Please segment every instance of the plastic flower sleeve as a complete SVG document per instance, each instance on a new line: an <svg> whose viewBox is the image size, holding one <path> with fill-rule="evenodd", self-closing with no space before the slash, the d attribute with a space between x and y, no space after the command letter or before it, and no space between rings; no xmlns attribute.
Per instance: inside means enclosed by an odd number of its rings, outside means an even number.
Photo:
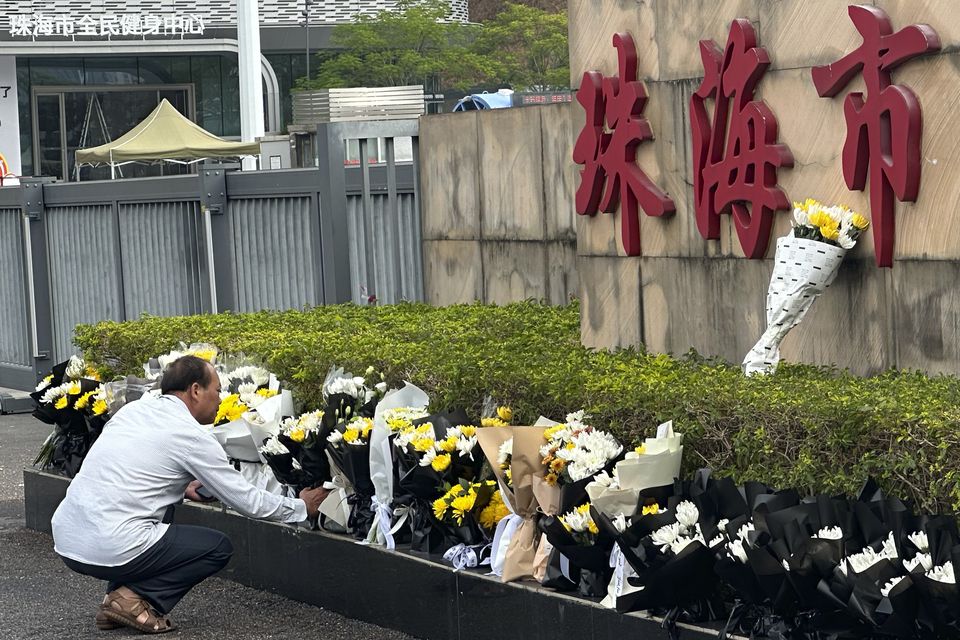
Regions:
<svg viewBox="0 0 960 640"><path fill-rule="evenodd" d="M767 328L745 357L741 366L747 375L758 373L773 373L777 368L780 358L779 347L786 334L802 320L816 299L835 279L846 250L842 248L814 240L790 236L778 238L773 271L768 289L766 307Z"/></svg>
<svg viewBox="0 0 960 640"><path fill-rule="evenodd" d="M395 546L391 532L393 513L391 505L394 493L394 469L389 430L384 417L387 410L403 407L412 407L424 409L429 405L429 398L425 392L406 381L403 388L388 392L377 405L374 416L374 425L370 439L370 476L374 489L372 504L375 514L375 526L371 526L367 541L384 545L392 550Z"/></svg>

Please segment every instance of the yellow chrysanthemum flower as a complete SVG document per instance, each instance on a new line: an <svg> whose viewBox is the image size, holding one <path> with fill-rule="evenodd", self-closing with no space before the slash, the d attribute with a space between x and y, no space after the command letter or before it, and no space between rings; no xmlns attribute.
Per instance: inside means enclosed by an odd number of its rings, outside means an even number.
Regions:
<svg viewBox="0 0 960 640"><path fill-rule="evenodd" d="M195 350L189 354L202 359L211 362L215 359L218 353L216 349L207 349L203 350Z"/></svg>
<svg viewBox="0 0 960 640"><path fill-rule="evenodd" d="M567 427L563 424L557 424L559 425L552 426L545 429L543 433L545 440L549 441L554 439L555 435L560 431Z"/></svg>
<svg viewBox="0 0 960 640"><path fill-rule="evenodd" d="M53 378L53 377L52 373L43 378L43 383L44 385L48 385L52 382Z"/></svg>
<svg viewBox="0 0 960 640"><path fill-rule="evenodd" d="M108 407L106 401L102 399L97 399L94 403L92 409L93 415L99 416L107 413Z"/></svg>
<svg viewBox="0 0 960 640"><path fill-rule="evenodd" d="M431 461L431 466L434 470L438 472L442 472L446 470L450 466L451 462L451 455L444 453L443 454L439 454Z"/></svg>
<svg viewBox="0 0 960 640"><path fill-rule="evenodd" d="M422 435L428 436L432 438L434 433L434 428L432 423L428 422L415 427L415 433Z"/></svg>
<svg viewBox="0 0 960 640"><path fill-rule="evenodd" d="M830 225L826 226L820 226L820 232L825 239L830 240L836 240L839 236L839 230L835 226Z"/></svg>
<svg viewBox="0 0 960 640"><path fill-rule="evenodd" d="M435 446L435 440L431 437L418 437L411 441L411 444L415 451L423 453L427 452Z"/></svg>
<svg viewBox="0 0 960 640"><path fill-rule="evenodd" d="M545 482L550 486L556 486L558 482L559 476L555 473L550 472L546 474L544 478Z"/></svg>
<svg viewBox="0 0 960 640"><path fill-rule="evenodd" d="M551 472L557 474L563 471L567 465L567 461L563 459L559 458L555 458L550 464L550 468Z"/></svg>
<svg viewBox="0 0 960 640"><path fill-rule="evenodd" d="M99 372L91 366L87 366L84 373L84 377L98 381L102 380L101 379Z"/></svg>
<svg viewBox="0 0 960 640"><path fill-rule="evenodd" d="M851 219L851 224L858 229L862 231L868 227L870 223L865 217L858 213L854 213Z"/></svg>
<svg viewBox="0 0 960 640"><path fill-rule="evenodd" d="M476 427L469 425L461 425L460 430L462 435L467 438L473 437L476 433Z"/></svg>
<svg viewBox="0 0 960 640"><path fill-rule="evenodd" d="M643 455L646 453L646 449L645 444L642 444L638 446L633 450L639 455Z"/></svg>
<svg viewBox="0 0 960 640"><path fill-rule="evenodd" d="M498 417L503 421L508 422L512 420L513 416L513 412L511 408L507 406L499 406L496 411Z"/></svg>
<svg viewBox="0 0 960 640"><path fill-rule="evenodd" d="M79 382L72 382L69 387L67 391L68 395L79 395L81 392L81 386Z"/></svg>
<svg viewBox="0 0 960 640"><path fill-rule="evenodd" d="M451 504L454 514L457 520L458 524L462 524L463 517L472 510L475 503L475 498L468 495L467 495L454 498Z"/></svg>
<svg viewBox="0 0 960 640"><path fill-rule="evenodd" d="M278 393L278 391L266 388L256 390L256 395L266 398L270 398L276 396Z"/></svg>
<svg viewBox="0 0 960 640"><path fill-rule="evenodd" d="M348 428L344 431L343 436L344 440L348 443L353 443L357 442L360 437L360 430L356 428Z"/></svg>
<svg viewBox="0 0 960 640"><path fill-rule="evenodd" d="M644 505L642 508L641 515L654 515L658 514L660 510L658 505L659 504L655 503L650 505Z"/></svg>
<svg viewBox="0 0 960 640"><path fill-rule="evenodd" d="M74 408L79 410L86 409L90 403L90 399L96 394L96 390L85 393L80 396L74 404Z"/></svg>
<svg viewBox="0 0 960 640"><path fill-rule="evenodd" d="M67 396L61 396L55 403L54 405L56 409L63 409L67 408L69 402Z"/></svg>
<svg viewBox="0 0 960 640"><path fill-rule="evenodd" d="M386 420L387 425L391 432L401 433L405 433L413 428L412 422L406 418L400 417L394 417Z"/></svg>
<svg viewBox="0 0 960 640"><path fill-rule="evenodd" d="M509 426L508 424L499 418L493 417L488 418L481 418L481 427L502 427Z"/></svg>
<svg viewBox="0 0 960 640"><path fill-rule="evenodd" d="M373 427L373 420L369 418L360 418L356 423L359 428L361 432L361 436L364 440L368 440Z"/></svg>
<svg viewBox="0 0 960 640"><path fill-rule="evenodd" d="M224 421L231 422L240 418L248 409L246 405L239 401L239 394L230 394L221 401L214 423L218 424Z"/></svg>
<svg viewBox="0 0 960 640"><path fill-rule="evenodd" d="M439 442L439 448L443 451L447 453L451 453L456 451L457 445L457 439L453 437L449 437Z"/></svg>
<svg viewBox="0 0 960 640"><path fill-rule="evenodd" d="M600 532L594 520L590 519L588 522L588 530L590 534L596 535Z"/></svg>
<svg viewBox="0 0 960 640"><path fill-rule="evenodd" d="M439 520L443 518L448 508L448 504L444 497L436 499L433 503L433 510L435 517Z"/></svg>

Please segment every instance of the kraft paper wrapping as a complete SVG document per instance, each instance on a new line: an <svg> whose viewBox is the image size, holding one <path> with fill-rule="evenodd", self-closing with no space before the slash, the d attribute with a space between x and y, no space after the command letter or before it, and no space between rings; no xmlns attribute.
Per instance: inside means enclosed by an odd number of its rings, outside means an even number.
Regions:
<svg viewBox="0 0 960 640"><path fill-rule="evenodd" d="M787 333L803 319L815 300L834 281L845 253L845 249L814 240L790 236L778 238L773 271L768 289L766 308L767 329L745 357L741 366L745 374L774 373L780 360L780 345Z"/></svg>
<svg viewBox="0 0 960 640"><path fill-rule="evenodd" d="M543 472L539 450L542 443L544 427L512 427L489 427L477 429L478 441L484 453L490 461L500 486L501 494L513 513L523 520L510 538L502 568L501 581L506 582L534 577L534 561L539 533L536 526L538 503L534 488L534 477L539 474L542 478ZM508 487L504 473L497 463L500 445L513 437L513 450L511 462L512 492Z"/></svg>

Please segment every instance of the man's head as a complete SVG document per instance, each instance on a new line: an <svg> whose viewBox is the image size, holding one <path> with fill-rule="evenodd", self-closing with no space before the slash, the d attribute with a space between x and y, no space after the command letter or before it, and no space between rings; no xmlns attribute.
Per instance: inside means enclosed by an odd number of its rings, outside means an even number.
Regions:
<svg viewBox="0 0 960 640"><path fill-rule="evenodd" d="M202 424L211 424L215 419L220 403L220 380L213 366L205 360L188 354L177 359L166 368L161 379L161 393L177 396L184 402L195 419Z"/></svg>

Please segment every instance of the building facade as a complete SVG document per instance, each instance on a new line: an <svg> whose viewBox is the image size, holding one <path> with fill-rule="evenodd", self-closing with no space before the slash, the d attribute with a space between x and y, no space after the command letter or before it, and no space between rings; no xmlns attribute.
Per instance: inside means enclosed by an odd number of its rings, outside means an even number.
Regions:
<svg viewBox="0 0 960 640"><path fill-rule="evenodd" d="M109 168L74 167L75 149L102 144L123 134L141 120L164 98L211 133L231 139L240 136L240 111L235 0L21 0L12 11L0 15L0 167L15 175L44 175L65 179L96 179L109 177ZM283 131L291 118L290 91L299 77L306 76L309 53L329 47L333 26L351 21L357 14L374 14L397 7L396 0L259 0L259 8L266 132ZM182 172L180 166L135 166L125 167L126 175L155 175ZM451 0L451 20L467 22L467 0Z"/></svg>

